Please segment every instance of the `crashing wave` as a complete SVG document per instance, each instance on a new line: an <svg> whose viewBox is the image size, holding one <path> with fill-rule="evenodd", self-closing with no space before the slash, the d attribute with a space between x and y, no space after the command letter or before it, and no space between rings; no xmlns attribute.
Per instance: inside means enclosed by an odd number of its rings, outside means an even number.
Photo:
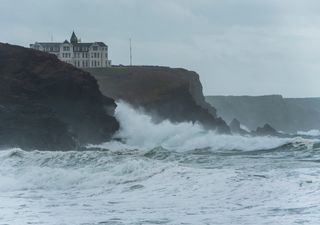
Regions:
<svg viewBox="0 0 320 225"><path fill-rule="evenodd" d="M312 136L317 137L315 136L320 136L320 130L312 129L314 130L304 131L298 131L297 134L299 135Z"/></svg>
<svg viewBox="0 0 320 225"><path fill-rule="evenodd" d="M115 115L120 122L121 120L120 129L115 136L117 138L123 140L123 142L114 141L98 145L92 145L89 147L97 147L109 149L152 149L160 146L166 149L178 151L185 151L199 149L209 148L214 151L221 150L240 150L247 151L271 149L290 143L299 141L303 141L303 139L291 138L267 137L249 137L237 135L220 135L213 131L206 130L200 124L188 122L180 123L173 123L167 120L157 123L153 122L152 117L145 114L141 111L134 109L124 102L117 102L118 106L116 110Z"/></svg>

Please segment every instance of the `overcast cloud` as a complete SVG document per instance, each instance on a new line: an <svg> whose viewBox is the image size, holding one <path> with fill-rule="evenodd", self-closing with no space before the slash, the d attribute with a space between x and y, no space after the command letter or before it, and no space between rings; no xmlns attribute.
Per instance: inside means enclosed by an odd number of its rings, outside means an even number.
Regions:
<svg viewBox="0 0 320 225"><path fill-rule="evenodd" d="M199 72L205 95L249 95L280 94L291 97L320 96L320 1L316 0L27 0L0 0L0 41L26 46L36 41L50 41L52 35L55 42L69 39L73 29L83 41L103 41L109 45L110 57L114 64L128 64L129 37L133 39L133 59L135 64L144 65L162 65L174 67L182 67Z"/></svg>

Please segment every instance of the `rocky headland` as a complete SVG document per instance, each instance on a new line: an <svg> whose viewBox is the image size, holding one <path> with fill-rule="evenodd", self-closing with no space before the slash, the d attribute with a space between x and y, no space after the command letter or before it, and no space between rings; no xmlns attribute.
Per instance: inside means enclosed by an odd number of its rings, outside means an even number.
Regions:
<svg viewBox="0 0 320 225"><path fill-rule="evenodd" d="M147 113L153 116L155 122L167 119L173 122L196 122L201 124L206 128L214 130L220 133L230 133L230 129L222 118L217 117L215 108L206 102L203 95L201 82L197 73L183 69L176 69L167 67L149 66L114 66L110 68L92 68L86 70L97 79L102 93L117 100L122 100L137 108L141 108Z"/></svg>
<svg viewBox="0 0 320 225"><path fill-rule="evenodd" d="M101 94L96 80L88 73L60 61L53 55L30 49L12 45L0 43L0 147L18 147L26 149L66 150L73 149L89 143L98 143L109 140L114 133L119 127L118 121L113 116L113 112L116 106L114 100Z"/></svg>
<svg viewBox="0 0 320 225"><path fill-rule="evenodd" d="M247 97L226 97L218 96L206 98L212 105L208 104L203 95L201 82L197 73L183 69L155 66L115 66L107 68L94 68L81 70L59 60L53 55L31 49L0 43L0 148L13 147L19 147L24 149L69 150L89 144L101 143L110 140L119 128L119 122L113 117L116 106L115 101L124 101L152 116L155 122L166 120L176 123L183 122L199 123L204 127L225 134L234 134L255 136L265 135L284 136L276 130L290 131L295 123L300 123L296 116L311 114L316 115L319 111L314 105L319 99L305 100L284 99L280 96L263 96L258 99ZM313 128L317 123L306 120L309 127ZM220 116L231 122L228 126ZM246 125L251 131L242 128L241 124Z"/></svg>

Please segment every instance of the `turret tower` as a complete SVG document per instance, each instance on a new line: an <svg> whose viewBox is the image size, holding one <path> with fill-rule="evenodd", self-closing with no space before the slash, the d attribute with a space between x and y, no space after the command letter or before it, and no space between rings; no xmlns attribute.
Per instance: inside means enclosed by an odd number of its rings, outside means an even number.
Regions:
<svg viewBox="0 0 320 225"><path fill-rule="evenodd" d="M78 42L78 39L74 32L73 30L72 35L70 39L70 43L75 44L79 43Z"/></svg>

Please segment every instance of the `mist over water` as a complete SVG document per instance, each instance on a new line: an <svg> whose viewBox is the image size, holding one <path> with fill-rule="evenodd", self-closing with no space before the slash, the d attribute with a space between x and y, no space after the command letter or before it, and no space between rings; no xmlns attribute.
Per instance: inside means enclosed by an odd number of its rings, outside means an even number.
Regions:
<svg viewBox="0 0 320 225"><path fill-rule="evenodd" d="M83 224L240 224L318 224L320 205L320 167L319 140L298 138L249 137L218 135L214 132L203 129L199 124L185 123L174 124L168 121L155 124L149 116L133 109L129 105L119 102L115 116L121 121L121 129L115 136L123 140L110 142L88 147L87 151L52 152L26 151L19 149L7 149L0 152L0 224Z"/></svg>

